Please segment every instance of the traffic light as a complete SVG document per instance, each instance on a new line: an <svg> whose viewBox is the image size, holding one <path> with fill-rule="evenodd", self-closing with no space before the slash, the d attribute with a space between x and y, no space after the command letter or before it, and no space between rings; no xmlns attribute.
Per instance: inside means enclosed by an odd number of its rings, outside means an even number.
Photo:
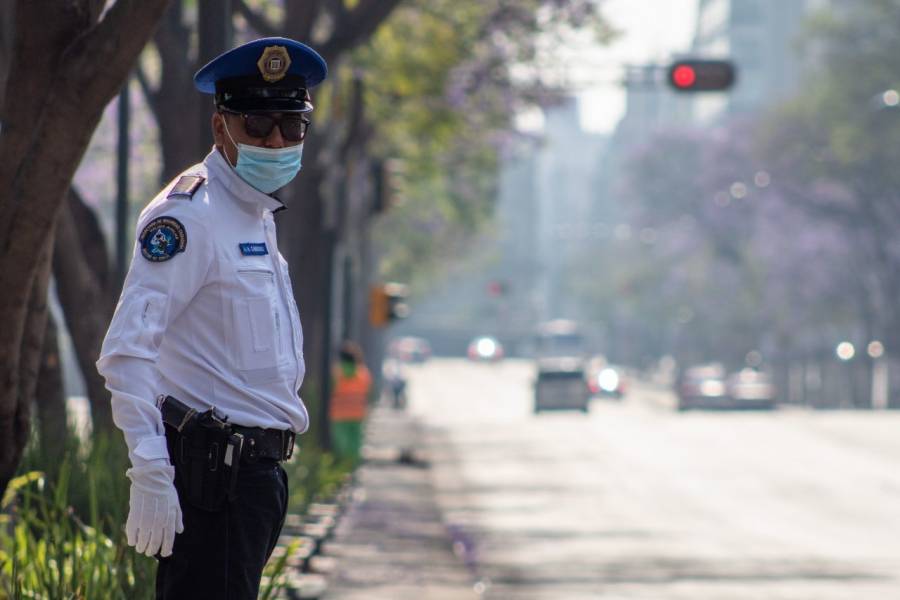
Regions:
<svg viewBox="0 0 900 600"><path fill-rule="evenodd" d="M394 320L408 316L409 308L405 301L408 294L408 289L406 285L397 283L374 284L370 290L369 317L370 324L374 327L384 327Z"/></svg>
<svg viewBox="0 0 900 600"><path fill-rule="evenodd" d="M671 87L677 91L686 92L721 91L729 89L736 81L736 69L733 63L727 60L715 60L685 59L677 61L670 66L668 72L668 81Z"/></svg>
<svg viewBox="0 0 900 600"><path fill-rule="evenodd" d="M499 280L489 281L487 288L488 295L492 297L501 297L505 295L507 291L508 285L505 281Z"/></svg>

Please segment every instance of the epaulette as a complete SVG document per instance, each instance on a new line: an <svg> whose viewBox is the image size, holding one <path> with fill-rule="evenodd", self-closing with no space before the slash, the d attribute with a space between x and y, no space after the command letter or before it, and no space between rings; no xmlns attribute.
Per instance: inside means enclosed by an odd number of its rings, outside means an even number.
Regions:
<svg viewBox="0 0 900 600"><path fill-rule="evenodd" d="M177 196L186 197L190 200L197 190L205 182L205 177L198 175L186 175L180 177L168 194L166 198L171 198Z"/></svg>

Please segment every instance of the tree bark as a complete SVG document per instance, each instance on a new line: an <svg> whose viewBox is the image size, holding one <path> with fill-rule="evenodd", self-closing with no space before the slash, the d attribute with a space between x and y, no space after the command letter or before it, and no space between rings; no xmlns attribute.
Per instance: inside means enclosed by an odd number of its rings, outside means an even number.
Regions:
<svg viewBox="0 0 900 600"><path fill-rule="evenodd" d="M176 0L166 12L154 37L154 42L161 58L161 75L158 89L150 90L142 80L142 87L158 124L163 167L160 176L161 184L166 183L186 168L200 160L203 156L197 142L201 121L209 129L207 121L201 113L201 96L193 87L194 62L190 58L190 47L191 31L183 22L182 0Z"/></svg>
<svg viewBox="0 0 900 600"><path fill-rule="evenodd" d="M152 89L144 73L138 70L138 79L158 124L163 167L160 176L161 184L165 184L189 166L201 161L211 148L212 138L210 121L214 108L212 96L199 93L193 85L193 75L201 67L231 46L231 3L214 0L204 0L199 3L199 21L196 59L191 58L191 30L183 21L183 1L176 0L165 14L153 39L162 63L160 83L156 89Z"/></svg>
<svg viewBox="0 0 900 600"><path fill-rule="evenodd" d="M2 106L7 77L9 70L9 66L12 54L14 38L15 10L15 0L0 0L0 106Z"/></svg>
<svg viewBox="0 0 900 600"><path fill-rule="evenodd" d="M25 310L27 316L22 324L22 335L20 339L14 376L15 388L3 390L4 401L0 406L0 491L4 491L15 473L30 432L30 405L35 392L43 342L47 311L47 299L50 271L51 238L40 251ZM53 235L51 229L49 236Z"/></svg>
<svg viewBox="0 0 900 600"><path fill-rule="evenodd" d="M7 93L0 117L4 127L0 142L0 286L5 291L0 297L0 486L2 493L17 464L28 433L27 403L33 397L35 376L42 346L52 237L57 218L71 180L105 107L117 92L164 11L168 0L118 0L98 19L105 3L100 0L69 1L62 6L56 1L20 0L16 6L16 38L6 89L15 93Z"/></svg>
<svg viewBox="0 0 900 600"><path fill-rule="evenodd" d="M301 394L308 403L314 399L321 403L320 392L323 388L320 374L331 358L322 354L327 329L331 324L325 322L327 290L322 289L320 282L326 281L326 252L331 251L325 220L325 203L337 201L324 185L342 174L334 172L343 168L338 156L349 141L340 123L331 123L321 128L339 139L319 139L313 134L304 147L304 169L289 191L290 207L279 220L281 230L291 231L291 239L286 239L283 248L291 267L294 292L301 313L304 332L304 351L307 369ZM401 0L362 0L350 11L336 11L333 3L327 7L320 2L308 5L318 4L318 14L296 8L286 15L285 30L289 37L307 39L323 10L330 9L335 22L330 37L317 48L329 63L332 75L337 72L337 63L342 55L370 37L388 17ZM310 405L311 413L315 414L320 407Z"/></svg>
<svg viewBox="0 0 900 600"><path fill-rule="evenodd" d="M59 464L63 456L68 433L66 407L63 387L63 382L56 323L50 314L46 321L43 350L36 392L36 402L40 447L47 464L52 465Z"/></svg>

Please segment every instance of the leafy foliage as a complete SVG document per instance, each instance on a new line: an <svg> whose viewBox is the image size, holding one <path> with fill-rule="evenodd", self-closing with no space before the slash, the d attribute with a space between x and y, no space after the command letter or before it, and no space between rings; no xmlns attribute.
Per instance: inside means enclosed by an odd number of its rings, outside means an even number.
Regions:
<svg viewBox="0 0 900 600"><path fill-rule="evenodd" d="M129 485L124 473L128 465L127 451L120 434L99 434L87 445L72 433L67 440L65 457L59 464L48 461L37 443L30 444L21 464L20 473L10 484L0 506L0 593L13 598L35 597L101 600L136 600L153 597L156 568L155 560L136 553L128 546L123 524L127 516ZM296 459L285 465L290 481L289 512L302 514L310 502L333 496L346 479L349 466L337 464L331 454L304 448ZM278 559L271 562L265 570L266 584L260 592L265 597L272 597L284 584L283 574L293 549L289 548Z"/></svg>
<svg viewBox="0 0 900 600"><path fill-rule="evenodd" d="M59 464L45 464L37 445L30 448L23 461L20 475L12 481L3 500L0 535L0 588L14 598L41 597L87 599L136 599L153 597L156 564L153 559L138 554L129 549L122 524L127 506L128 485L124 472L127 454L118 435L119 445L100 435L89 448L81 447L74 435L68 440L66 458ZM30 470L39 466L44 470Z"/></svg>
<svg viewBox="0 0 900 600"><path fill-rule="evenodd" d="M836 2L836 12L820 14L809 26L807 54L817 58L798 97L763 114L707 131L671 131L656 137L629 160L616 195L629 200L632 238L614 243L615 258L607 263L614 293L589 286L582 293L597 301L599 316L623 326L636 347L630 360L667 351L687 361L722 359L740 367L746 352L760 349L769 360L831 353L838 340L851 339L863 346L873 338L900 343L900 321L894 300L900 292L898 230L900 226L900 177L896 168L899 160L900 113L883 102L883 91L900 86L900 43L891 32L900 21L900 1L881 0L867 4Z"/></svg>
<svg viewBox="0 0 900 600"><path fill-rule="evenodd" d="M352 67L372 75L367 81L366 109L376 128L373 152L403 165L397 177L397 206L385 216L375 233L383 249L381 271L388 280L415 281L432 275L436 260L464 252L473 235L491 216L496 192L500 148L511 134L515 111L529 103L554 101L557 93L537 79L523 81L513 78L513 67L524 67L537 59L542 38L565 26L599 27L602 22L596 3L580 0L533 0L513 2L506 0L473 3L416 0L405 3L366 47L353 54Z"/></svg>

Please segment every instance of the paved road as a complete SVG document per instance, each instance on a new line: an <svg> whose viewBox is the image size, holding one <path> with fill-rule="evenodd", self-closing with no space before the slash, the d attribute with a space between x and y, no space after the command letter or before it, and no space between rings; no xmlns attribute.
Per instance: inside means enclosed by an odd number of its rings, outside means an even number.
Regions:
<svg viewBox="0 0 900 600"><path fill-rule="evenodd" d="M769 413L675 413L664 393L639 385L625 402L595 401L588 415L565 413L532 415L530 401L531 367L520 360L489 366L439 358L410 370L411 411L422 419L428 431L427 443L442 510L458 551L485 598L516 599L815 600L900 599L900 414L785 411Z"/></svg>

